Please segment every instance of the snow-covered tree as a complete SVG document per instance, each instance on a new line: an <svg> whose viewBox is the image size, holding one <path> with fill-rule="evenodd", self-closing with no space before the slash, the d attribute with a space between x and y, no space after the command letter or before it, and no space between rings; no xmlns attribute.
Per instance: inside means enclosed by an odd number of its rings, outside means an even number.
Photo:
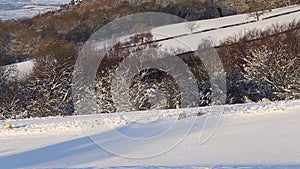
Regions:
<svg viewBox="0 0 300 169"><path fill-rule="evenodd" d="M60 62L54 58L46 57L42 57L37 60L34 66L32 75L29 76L26 80L26 84L24 84L26 90L28 103L26 109L30 110L30 116L44 116L64 114L71 114L73 111L72 100L71 95L72 75L74 67L74 62L72 58L65 58L64 62Z"/></svg>
<svg viewBox="0 0 300 169"><path fill-rule="evenodd" d="M131 100L131 104L133 105L133 109L136 110L161 109L167 109L176 108L176 102L180 102L180 98L181 94L179 89L176 83L172 77L165 72L157 69L147 69L142 71L134 77L130 92Z"/></svg>
<svg viewBox="0 0 300 169"><path fill-rule="evenodd" d="M249 55L244 58L245 63L244 68L244 76L247 82L251 83L253 88L255 88L261 98L266 98L278 100L283 100L287 99L300 98L300 55L289 52L287 46L283 44L278 45L280 46L275 47L270 44L259 48L251 50Z"/></svg>
<svg viewBox="0 0 300 169"><path fill-rule="evenodd" d="M123 73L126 73L130 69L125 69L121 72L116 75L115 73L120 63L132 53L144 50L150 48L154 49L158 47L156 43L149 43L152 39L152 33L140 33L140 29L139 29L130 33L137 33L132 36L124 42L115 42L112 48L108 54L102 62L101 68L98 72L96 79L96 86L97 104L98 102L100 112L107 113L118 111L113 100L112 81L113 78L123 77ZM130 92L130 101L124 99L122 101L122 93L118 93L120 99L123 105L118 105L123 107L121 111L142 110L148 109L152 106L145 106L149 100L153 95L152 94L155 89L155 84L147 84L142 79L148 78L149 81L152 78L148 76L150 72L147 70L140 70L140 74L136 76L130 89L126 89L125 80L120 78L118 82L117 87L126 92ZM142 27L143 31L145 26L141 24L137 27ZM140 57L141 65L144 60ZM129 48L125 46L134 46Z"/></svg>
<svg viewBox="0 0 300 169"><path fill-rule="evenodd" d="M102 61L100 66L101 70L98 71L96 87L97 100L101 110L108 113L116 111L126 111L171 108L176 108L176 104L180 107L182 96L182 92L188 93L194 96L198 96L198 87L197 89L196 79L187 79L187 72L183 72L191 69L185 70L177 67L176 63L170 65L170 60L176 60L176 49L162 50L157 44L152 42L152 35L149 33L142 33L134 35L125 41L116 43L107 56ZM200 102L196 99L185 101L189 104L184 106L196 106L195 102ZM192 80L195 85L195 90L188 88ZM158 65L165 68L163 70L150 66ZM178 58L178 59L182 65L182 60ZM134 61L129 58L136 58ZM172 75L168 74L172 71ZM127 82L129 78L130 83ZM192 92L197 92L196 94Z"/></svg>
<svg viewBox="0 0 300 169"><path fill-rule="evenodd" d="M71 0L70 5L76 5L82 2L84 0Z"/></svg>
<svg viewBox="0 0 300 169"><path fill-rule="evenodd" d="M21 88L21 84L14 78L16 77L11 74L16 74L15 70L13 66L7 66L3 67L0 67L0 119L10 118L27 117L29 117L28 116L23 106L24 98L21 92L20 93Z"/></svg>

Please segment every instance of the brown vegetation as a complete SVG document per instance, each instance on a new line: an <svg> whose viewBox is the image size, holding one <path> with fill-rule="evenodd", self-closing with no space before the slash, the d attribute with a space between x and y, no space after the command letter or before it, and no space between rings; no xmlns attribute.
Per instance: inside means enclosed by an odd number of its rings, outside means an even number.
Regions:
<svg viewBox="0 0 300 169"><path fill-rule="evenodd" d="M205 0L201 1L192 0L179 0L162 3L154 1L142 1L139 3L135 3L128 1L122 1L104 0L98 1L90 0L86 0L77 5L68 5L63 7L57 11L52 11L38 15L30 19L25 19L14 21L5 21L0 24L0 65L11 63L6 58L18 57L21 61L24 57L40 57L35 55L36 50L42 45L45 50L48 44L59 42L62 42L66 44L70 43L78 47L89 38L91 34L107 23L123 16L135 13L144 12L162 12L172 14L190 20L195 20L212 18L229 15L230 14L235 14L225 9L222 11L222 3L218 1ZM48 51L52 50L50 46Z"/></svg>
<svg viewBox="0 0 300 169"><path fill-rule="evenodd" d="M25 57L34 57L36 61L32 75L19 82L11 80L7 76L6 70L0 69L0 118L12 118L17 114L26 117L72 114L74 110L71 96L72 74L77 55L77 51L93 32L106 23L125 15L133 13L149 11L168 12L182 17L196 19L216 17L217 14L209 15L205 12L216 8L206 8L216 5L214 1L195 1L172 3L163 6L154 2L149 2L134 4L125 1L119 2L108 0L90 2L88 0L78 5L66 6L58 11L50 12L28 19L16 21L6 21L0 24L0 65L11 63L16 58L20 60ZM245 102L244 98L248 98L253 101L259 101L264 98L276 100L300 98L299 84L300 22L294 22L288 25L277 25L265 31L254 30L241 37L237 36L226 39L218 49L219 55L223 62L227 77L227 103L241 103ZM129 39L130 43L117 43L100 64L102 69L98 71L96 91L101 92L105 98L98 98L99 102L103 102L103 107L110 105L102 112L114 112L110 90L111 84L111 76L120 62L127 57L129 53L149 48L158 48L157 44L148 42L153 40L151 34L138 34ZM159 75L157 87L170 95L166 108L175 108L180 98L177 87L173 80L168 74L154 70L146 70L137 75L131 87L133 100L138 100L137 102L133 101L136 110L148 109L145 94L136 92L141 89L138 84L150 79L154 79ZM199 83L199 93L205 94L205 98L200 98L199 106L210 105L210 90L209 77L200 59L191 52L179 56L191 69ZM269 70L265 70L264 63L254 59L258 54L264 58L269 56L268 66ZM255 68L255 72L265 73L262 80L249 71ZM144 29L145 25L137 25L132 32L139 32ZM292 65L281 71L277 66L283 67L286 62ZM250 67L253 61L261 64L256 67ZM281 59L285 62L279 64L276 60ZM167 87L163 86L162 80L167 83ZM275 79L274 72L279 74ZM152 84L143 87L151 87ZM207 12L211 14L215 12Z"/></svg>

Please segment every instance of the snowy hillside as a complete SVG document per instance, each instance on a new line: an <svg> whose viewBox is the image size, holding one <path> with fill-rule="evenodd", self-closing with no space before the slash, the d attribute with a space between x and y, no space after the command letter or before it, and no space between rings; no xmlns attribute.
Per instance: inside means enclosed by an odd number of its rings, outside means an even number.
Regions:
<svg viewBox="0 0 300 169"><path fill-rule="evenodd" d="M205 107L184 109L118 113L110 114L47 117L41 118L0 120L0 169L23 168L108 168L114 169L123 168L214 168L220 169L271 168L281 169L288 168L300 168L300 100L288 101ZM300 14L300 5L283 8L276 9L262 16L262 20L258 21L245 15L239 15L209 20L197 21L193 31L187 28L187 23L169 25L152 29L154 36L163 47L182 46L187 45L189 50L196 50L203 35L212 40L217 47L220 41L237 34L242 35L253 29L265 29L275 24L286 24L295 20L299 22ZM45 1L39 0L15 1L1 0L0 5L0 18L5 19L25 17L34 15L41 11L56 9L59 5L69 2L57 0ZM20 76L30 72L34 61L14 64Z"/></svg>
<svg viewBox="0 0 300 169"><path fill-rule="evenodd" d="M151 32L153 33L155 40L160 40L159 44L166 48L171 47L180 47L189 51L192 50L197 50L200 40L205 37L213 41L214 46L218 46L221 41L231 36L237 35L241 36L254 29L258 29L263 30L271 27L276 24L282 25L283 24L288 24L294 21L299 21L300 15L300 6L298 5L291 6L282 8L274 9L272 11L261 16L262 20L256 22L254 18L249 18L249 14L244 14L232 16L213 19L207 20L196 21L195 27L196 29L192 31L187 27L187 23L182 23L164 26L152 29ZM24 65L25 67L24 71L28 72L29 68L33 65L32 62L26 62L29 64L23 63L19 63L23 65L19 67L17 63L16 65L20 75L22 74ZM166 39L171 37L171 39L164 40Z"/></svg>
<svg viewBox="0 0 300 169"><path fill-rule="evenodd" d="M1 168L86 168L90 167L101 168L196 168L204 167L231 168L300 168L300 127L299 123L300 115L300 100L296 101L254 104L187 109L181 110L170 110L103 115L96 115L69 117L52 117L36 119L18 120L8 120L0 122L1 126L9 123L13 125L13 129L0 129L0 160ZM178 115L183 112L187 113L187 118L177 121ZM206 113L202 116L188 116L198 112ZM129 141L128 138L136 138Z"/></svg>
<svg viewBox="0 0 300 169"><path fill-rule="evenodd" d="M11 19L15 19L32 17L36 15L44 12L58 9L60 5L68 4L71 0L1 0L0 3L0 19L4 20Z"/></svg>

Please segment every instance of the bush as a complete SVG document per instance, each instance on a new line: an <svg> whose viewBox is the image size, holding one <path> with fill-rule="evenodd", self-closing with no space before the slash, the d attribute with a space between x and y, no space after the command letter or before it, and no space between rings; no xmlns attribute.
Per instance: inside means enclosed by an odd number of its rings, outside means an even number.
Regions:
<svg viewBox="0 0 300 169"><path fill-rule="evenodd" d="M65 58L64 62L60 62L57 59L49 57L43 57L38 59L34 65L33 72L26 80L24 84L24 88L27 94L27 104L26 109L30 112L30 116L35 117L49 116L53 116L61 114L64 115L68 115L72 114L74 110L71 95L72 75L74 67L74 58Z"/></svg>
<svg viewBox="0 0 300 169"><path fill-rule="evenodd" d="M300 48L299 44L300 38L300 22L293 22L286 25L276 25L264 31L255 30L248 32L245 36L239 37L238 36L229 38L218 48L219 54L224 64L225 71L227 72L227 82L228 96L227 103L241 103L246 102L244 98L248 98L253 101L258 101L265 97L274 100L296 99L299 98L299 89L297 92L298 84L292 79L299 79L299 58ZM290 65L289 69L283 65ZM271 78L272 74L278 76ZM281 70L279 66L286 68ZM269 61L264 60L269 57ZM282 78L280 81L276 78ZM289 60L293 58L293 62ZM277 59L276 63L274 59Z"/></svg>
<svg viewBox="0 0 300 169"><path fill-rule="evenodd" d="M244 59L246 63L243 65L245 81L252 84L251 88L256 88L259 95L263 98L269 98L273 100L300 99L300 83L299 79L300 75L300 55L299 53L296 55L290 52L286 44L280 44L279 46L275 46L271 44L267 44L257 49L250 50L249 54Z"/></svg>
<svg viewBox="0 0 300 169"><path fill-rule="evenodd" d="M17 74L12 66L7 66L5 67L0 67L0 115L0 119L13 118L17 118L28 117L28 115L25 109L25 105L24 103L25 99L24 95L21 94L22 90L21 83L17 81L13 76L12 78L12 74Z"/></svg>

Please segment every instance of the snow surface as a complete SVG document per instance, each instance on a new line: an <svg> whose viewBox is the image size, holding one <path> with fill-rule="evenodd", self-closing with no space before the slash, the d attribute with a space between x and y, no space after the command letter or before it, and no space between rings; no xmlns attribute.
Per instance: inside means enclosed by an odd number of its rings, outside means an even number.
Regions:
<svg viewBox="0 0 300 169"><path fill-rule="evenodd" d="M26 61L18 63L12 64L5 66L4 67L5 69L9 69L10 68L14 70L9 76L12 78L16 78L20 80L21 79L25 77L25 76L30 74L32 71L32 69L34 65L34 60L30 60Z"/></svg>
<svg viewBox="0 0 300 169"><path fill-rule="evenodd" d="M0 128L0 168L136 168L244 168L300 168L300 109L300 100L288 101L239 105L230 105L188 109L135 112L111 114L59 117L53 117L17 120L0 120L0 126L7 124L12 124L13 128L9 129ZM242 34L254 28L263 29L276 23L287 23L293 20L299 20L299 12L279 17L229 28L218 29L204 34L213 40L216 45L225 38L238 33ZM177 41L187 42L192 49L197 48L191 44L199 42L198 34L189 35L190 33L184 23L153 29L163 37L188 34L175 40ZM250 20L246 15L238 15L225 18L203 21L199 21L200 25L199 30L229 25ZM300 9L299 5L290 7L278 9L272 11L274 15ZM181 113L186 113L188 117L180 121L176 120ZM163 41L163 45L174 45L174 41ZM198 111L206 114L198 117L192 115ZM271 16L271 12L265 16Z"/></svg>
<svg viewBox="0 0 300 169"><path fill-rule="evenodd" d="M9 123L13 125L13 129L0 129L0 162L1 168L111 168L199 168L203 167L224 168L300 168L300 162L300 110L300 100L240 105L219 106L176 110L169 110L123 113L66 117L53 117L19 120L6 120L0 122L1 126ZM188 118L177 121L178 115L183 112L188 113ZM201 117L189 116L197 112L207 113ZM137 138L130 141L125 138ZM116 131L120 133L116 136Z"/></svg>
<svg viewBox="0 0 300 169"><path fill-rule="evenodd" d="M207 20L201 20L195 22L195 29L192 34L190 29L186 26L188 22L171 25L155 28L151 31L157 40L166 38L171 37L177 37L173 39L166 40L159 42L164 48L177 48L179 47L188 51L193 51L197 50L201 40L207 39L212 41L214 47L220 45L220 42L224 40L229 37L235 36L239 36L241 37L251 30L265 30L277 24L280 25L288 24L294 21L300 21L300 5L296 5L287 7L275 9L261 16L261 20L257 22L247 14L243 14L226 17L218 18ZM284 15L275 17L263 20L265 18L278 15L283 13ZM286 14L289 12L295 12L293 13ZM205 31L210 30L212 31Z"/></svg>
<svg viewBox="0 0 300 169"><path fill-rule="evenodd" d="M248 14L240 14L238 15L234 15L230 16L211 19L205 20L193 21L191 21L196 23L198 27L193 32L201 31L209 29L218 28L226 26L234 25L235 24L239 24L256 21L256 19L252 17L251 16L250 18ZM167 35L171 35L168 37L172 37L191 33L189 29L186 27L186 23L177 23L179 24L168 25L152 29L153 33L159 33ZM299 16L300 5L294 5L292 6L284 7L282 8L272 9L272 11L264 14L260 17L261 19L262 20L269 17L281 14L283 14L290 15L285 13L293 12L298 13L297 16ZM298 17L292 17L293 19L297 20L300 18ZM255 24L259 25L259 22ZM277 19L280 20L282 19Z"/></svg>

